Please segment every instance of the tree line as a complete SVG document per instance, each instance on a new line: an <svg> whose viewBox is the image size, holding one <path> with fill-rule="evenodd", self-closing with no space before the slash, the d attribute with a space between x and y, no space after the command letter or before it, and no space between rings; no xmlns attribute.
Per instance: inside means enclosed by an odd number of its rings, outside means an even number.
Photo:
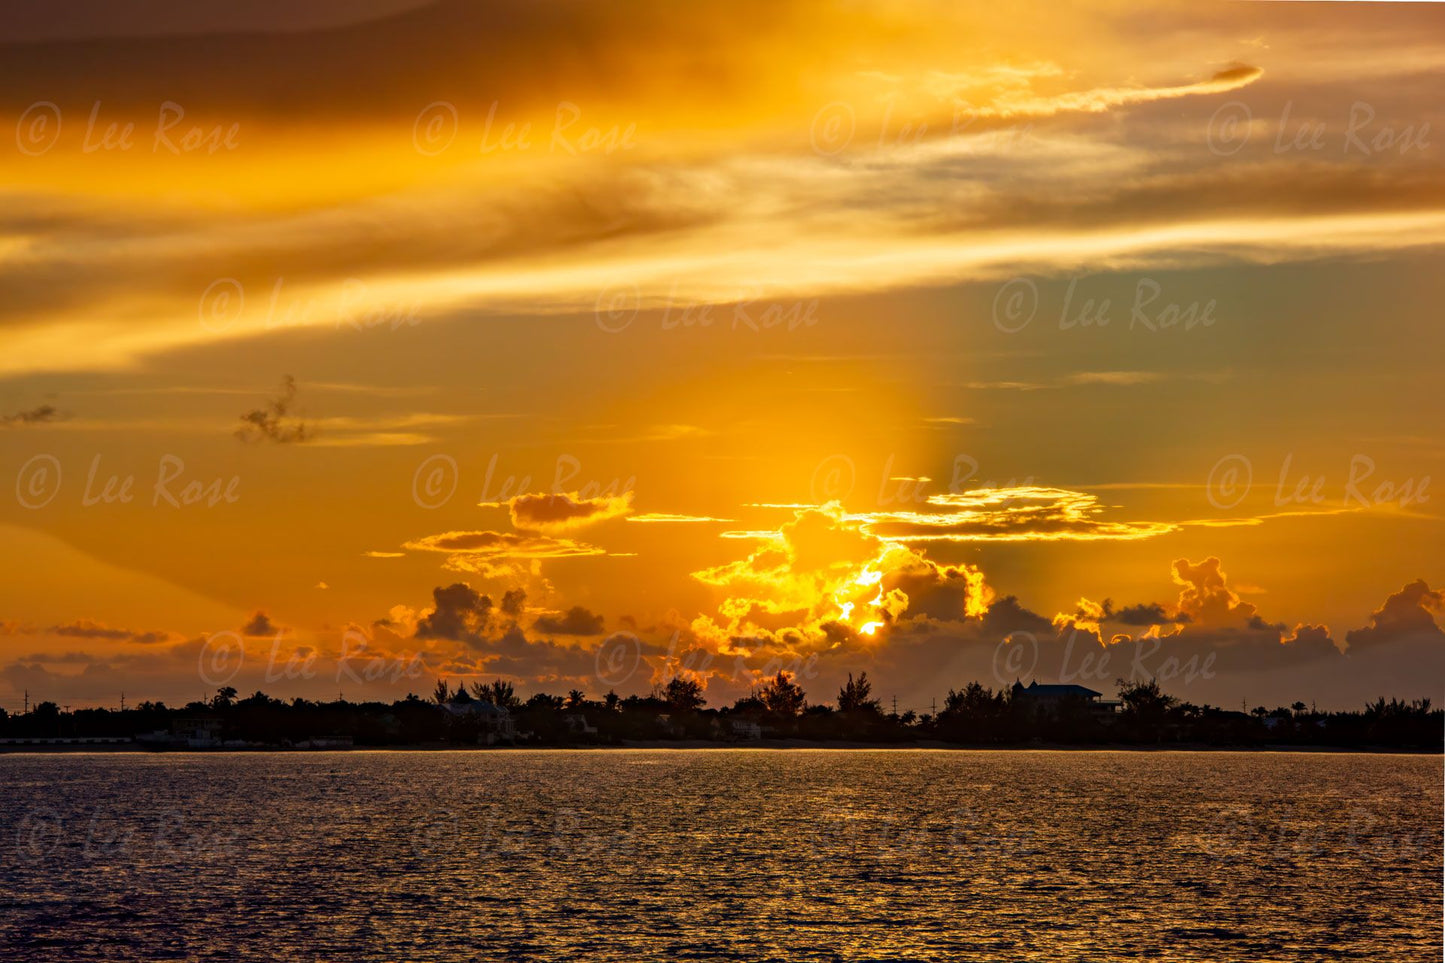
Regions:
<svg viewBox="0 0 1445 963"><path fill-rule="evenodd" d="M90 708L64 711L53 702L42 702L23 715L0 712L0 738L135 737L203 721L223 740L261 746L287 746L318 739L346 739L359 746L474 745L489 731L495 740L523 745L618 744L641 741L735 741L761 738L887 744L927 742L985 746L1044 744L1093 745L1319 746L1440 751L1445 745L1445 713L1425 701L1379 700L1353 711L1318 711L1304 704L1240 711L1186 702L1164 692L1157 682L1118 681L1117 706L1105 706L1075 697L1040 703L1013 686L994 690L975 681L949 693L936 713L886 712L865 672L848 678L831 704L811 703L799 681L785 671L726 706L710 706L699 680L677 676L645 695L620 696L613 691L596 700L575 689L564 696L538 692L524 700L506 680L455 685L438 678L429 699L413 694L393 702L322 702L296 698L286 702L259 691L242 699L234 688L223 687L210 699L175 707L149 701L125 710ZM487 705L505 712L476 711Z"/></svg>

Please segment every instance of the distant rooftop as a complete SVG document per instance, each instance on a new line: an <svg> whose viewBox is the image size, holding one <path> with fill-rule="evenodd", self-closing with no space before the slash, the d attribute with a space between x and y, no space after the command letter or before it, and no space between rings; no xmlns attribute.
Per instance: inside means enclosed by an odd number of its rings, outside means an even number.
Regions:
<svg viewBox="0 0 1445 963"><path fill-rule="evenodd" d="M1057 699L1069 697L1078 697L1086 699L1099 698L1103 693L1075 684L1047 684L1041 685L1035 681L1024 687L1021 683L1015 682L1014 692L1033 698L1040 698Z"/></svg>

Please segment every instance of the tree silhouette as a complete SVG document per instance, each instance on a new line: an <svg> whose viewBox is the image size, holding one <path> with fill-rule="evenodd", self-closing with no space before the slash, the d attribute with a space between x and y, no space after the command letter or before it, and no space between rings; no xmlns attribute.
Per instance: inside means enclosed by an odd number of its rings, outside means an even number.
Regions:
<svg viewBox="0 0 1445 963"><path fill-rule="evenodd" d="M450 695L450 691L445 678L438 678L434 690L433 695L434 701L438 704L443 704L447 702Z"/></svg>
<svg viewBox="0 0 1445 963"><path fill-rule="evenodd" d="M1164 726L1178 702L1175 698L1164 694L1155 678L1151 678L1149 682L1130 683L1121 678L1117 682L1124 720L1140 737L1153 733L1156 742L1162 740Z"/></svg>
<svg viewBox="0 0 1445 963"><path fill-rule="evenodd" d="M673 711L689 711L698 709L705 705L705 700L702 695L703 690L701 685L697 680L675 676L664 687L662 697Z"/></svg>
<svg viewBox="0 0 1445 963"><path fill-rule="evenodd" d="M520 707L521 702L516 695L513 685L498 678L491 683L488 690L489 696L486 701L489 701L500 708L510 711L514 711Z"/></svg>
<svg viewBox="0 0 1445 963"><path fill-rule="evenodd" d="M778 715L791 718L802 712L806 705L804 690L792 680L789 674L784 671L779 671L776 677L767 684L759 693L759 697L768 711Z"/></svg>
<svg viewBox="0 0 1445 963"><path fill-rule="evenodd" d="M992 741L999 738L1009 706L1006 690L997 693L975 681L967 684L963 690L949 690L939 720L944 731L952 736L969 741Z"/></svg>
<svg viewBox="0 0 1445 963"><path fill-rule="evenodd" d="M857 680L849 673L847 683L839 690L837 704L839 712L864 712L877 713L880 708L880 700L871 698L871 684L865 672L860 672Z"/></svg>

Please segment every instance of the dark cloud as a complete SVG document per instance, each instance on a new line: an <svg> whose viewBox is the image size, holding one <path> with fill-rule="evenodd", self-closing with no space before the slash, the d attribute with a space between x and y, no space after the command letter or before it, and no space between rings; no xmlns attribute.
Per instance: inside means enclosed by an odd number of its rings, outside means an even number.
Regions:
<svg viewBox="0 0 1445 963"><path fill-rule="evenodd" d="M0 424L9 427L25 425L41 424L57 420L63 416L53 405L43 404L31 409L0 417Z"/></svg>
<svg viewBox="0 0 1445 963"><path fill-rule="evenodd" d="M271 636L278 632L278 628L264 611L257 611L253 616L241 629L243 635L257 637Z"/></svg>
<svg viewBox="0 0 1445 963"><path fill-rule="evenodd" d="M1052 632L1053 628L1051 621L1021 605L1015 596L1009 595L997 599L989 607L982 620L981 628L985 636L1002 640L1015 632L1027 632L1035 634Z"/></svg>
<svg viewBox="0 0 1445 963"><path fill-rule="evenodd" d="M140 644L151 644L171 639L171 634L164 631L152 631L138 632L126 629L111 628L93 620L79 620L72 623L52 627L49 632L64 637L125 641Z"/></svg>
<svg viewBox="0 0 1445 963"><path fill-rule="evenodd" d="M450 531L408 541L403 547L412 550L448 553L447 567L455 571L472 572L488 576L504 573L508 570L493 563L510 559L532 559L587 556L607 554L605 549L568 538L560 538L541 534L491 531Z"/></svg>
<svg viewBox="0 0 1445 963"><path fill-rule="evenodd" d="M942 621L964 619L971 609L980 606L984 591L982 574L975 568L965 565L942 565L920 557L909 560L906 565L885 573L881 585L884 595L896 590L907 596L907 606L901 613L902 618L926 617Z"/></svg>
<svg viewBox="0 0 1445 963"><path fill-rule="evenodd" d="M1183 613L1169 614L1163 605L1156 603L1143 603L1132 605L1116 610L1111 610L1109 601L1105 600L1105 607L1108 612L1108 621L1130 626L1145 627L1153 625L1183 624L1190 621L1190 616Z"/></svg>
<svg viewBox="0 0 1445 963"><path fill-rule="evenodd" d="M11 10L0 30L0 42L30 42L87 39L108 36L175 36L183 34L306 30L360 21L426 4L431 0L311 0L299 5L290 0L253 0L245 4L212 6L185 0L152 0L119 6L107 0L72 0L62 9L48 5L29 5Z"/></svg>
<svg viewBox="0 0 1445 963"><path fill-rule="evenodd" d="M443 639L474 644L481 642L491 620L493 605L491 597L479 593L464 583L455 583L449 586L433 588L434 609L418 621L415 636L419 639Z"/></svg>
<svg viewBox="0 0 1445 963"><path fill-rule="evenodd" d="M1431 590L1423 579L1417 579L1388 597L1383 605L1371 614L1368 626L1346 632L1346 639L1351 653L1406 638L1435 640L1445 640L1445 636L1431 612L1445 610L1445 593Z"/></svg>
<svg viewBox="0 0 1445 963"><path fill-rule="evenodd" d="M1073 616L1074 622L1108 623L1132 627L1167 626L1186 624L1191 621L1191 617L1182 612L1170 614L1164 605L1159 603L1141 603L1116 609L1111 599L1107 598L1097 606L1086 601L1080 605Z"/></svg>
<svg viewBox="0 0 1445 963"><path fill-rule="evenodd" d="M18 662L41 664L90 664L98 661L96 657L86 653L75 651L60 653L52 653L38 652L18 658Z"/></svg>
<svg viewBox="0 0 1445 963"><path fill-rule="evenodd" d="M266 439L280 443L291 443L309 441L316 434L304 421L290 414L297 392L296 380L290 375L286 375L282 384L282 394L265 407L247 412L239 416L243 425L234 432L241 441L254 441Z"/></svg>
<svg viewBox="0 0 1445 963"><path fill-rule="evenodd" d="M117 669L107 662L97 661L86 663L80 673L54 672L39 662L16 661L0 669L0 679L4 679L15 692L29 690L34 700L37 693L64 693L63 700L88 701L111 705L129 681L134 684L134 677Z"/></svg>
<svg viewBox="0 0 1445 963"><path fill-rule="evenodd" d="M746 57L698 56L707 46L752 40L754 58L759 37L779 43L803 25L798 4L737 0L728 5L679 5L659 0L639 0L624 7L573 0L557 0L542 6L528 0L447 0L367 23L294 33L250 31L192 36L121 37L83 42L49 42L9 45L0 59L0 104L21 108L38 100L90 103L99 89L116 108L155 107L169 100L238 120L263 117L296 124L315 123L317 118L412 118L420 106L442 97L468 108L499 100L508 109L553 105L586 91L594 99L611 101L653 90L653 72L669 74L664 90L680 85L709 103L738 86L761 87L764 79ZM649 51L652 71L639 71L636 59L638 50Z"/></svg>
<svg viewBox="0 0 1445 963"><path fill-rule="evenodd" d="M525 590L520 588L515 588L505 591L500 606L501 612L515 619L520 616L524 609L526 596Z"/></svg>
<svg viewBox="0 0 1445 963"><path fill-rule="evenodd" d="M581 606L572 606L565 614L547 613L538 618L532 626L535 631L549 634L583 636L600 635L604 629L604 618L599 614L593 613Z"/></svg>
<svg viewBox="0 0 1445 963"><path fill-rule="evenodd" d="M628 514L631 508L632 493L628 492L615 496L606 495L584 498L578 492L553 494L537 493L518 495L504 502L486 504L496 507L504 505L509 508L512 523L516 528L526 531L563 531Z"/></svg>
<svg viewBox="0 0 1445 963"><path fill-rule="evenodd" d="M82 618L71 622L43 628L10 620L0 620L0 635L14 636L51 635L64 638L109 641L123 641L146 645L173 640L173 634L163 630L137 631L109 626L96 620Z"/></svg>
<svg viewBox="0 0 1445 963"><path fill-rule="evenodd" d="M601 695L601 690L597 675L597 656L594 650L543 640L529 639L522 629L514 624L496 636L478 640L464 653L458 653L440 664L437 670L452 676L500 677L526 686L554 692L575 688ZM646 672L628 680L644 691L647 687Z"/></svg>
<svg viewBox="0 0 1445 963"><path fill-rule="evenodd" d="M66 637L95 639L118 640L129 638L130 634L127 630L110 628L100 623L87 620L80 620L76 622L52 627L51 632L56 635Z"/></svg>

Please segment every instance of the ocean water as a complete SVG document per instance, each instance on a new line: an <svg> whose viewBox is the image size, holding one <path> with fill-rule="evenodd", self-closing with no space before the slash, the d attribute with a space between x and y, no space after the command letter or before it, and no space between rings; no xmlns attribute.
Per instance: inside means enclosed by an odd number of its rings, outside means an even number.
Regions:
<svg viewBox="0 0 1445 963"><path fill-rule="evenodd" d="M0 958L40 960L955 960L1440 960L1442 956L1442 762L1439 756L1241 753L701 749L689 750L0 755Z"/></svg>

